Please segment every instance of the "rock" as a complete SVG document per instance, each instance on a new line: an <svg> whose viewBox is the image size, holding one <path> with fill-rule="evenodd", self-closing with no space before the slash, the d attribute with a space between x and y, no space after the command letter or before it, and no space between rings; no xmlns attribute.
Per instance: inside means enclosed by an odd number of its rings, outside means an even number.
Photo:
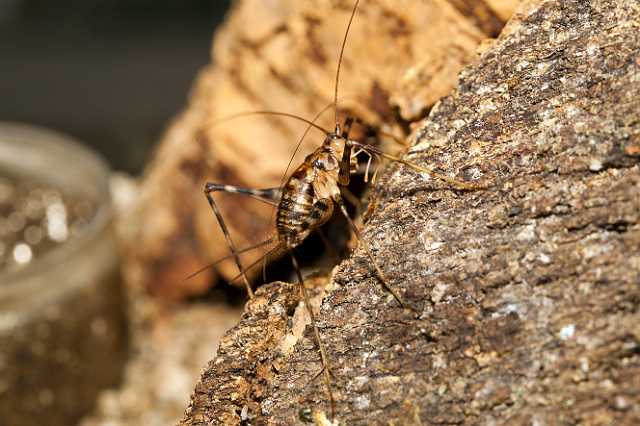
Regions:
<svg viewBox="0 0 640 426"><path fill-rule="evenodd" d="M398 164L391 164L376 184L373 205L362 232L392 284L417 311L403 310L382 287L361 248L336 268L323 296L318 317L320 331L332 364L337 411L334 424L630 424L640 423L640 313L640 166L635 152L640 136L640 8L636 0L548 0L529 3L510 21L505 32L482 55L478 63L462 71L456 91L439 102L412 136L413 146L406 158L438 169L460 179L481 181L489 186L486 190L462 193ZM275 284L261 288L202 376L181 425L224 424L242 424L299 424L332 417L323 381L312 379L322 369L310 326L287 355L277 349L295 324L294 314L298 299L295 285Z"/></svg>

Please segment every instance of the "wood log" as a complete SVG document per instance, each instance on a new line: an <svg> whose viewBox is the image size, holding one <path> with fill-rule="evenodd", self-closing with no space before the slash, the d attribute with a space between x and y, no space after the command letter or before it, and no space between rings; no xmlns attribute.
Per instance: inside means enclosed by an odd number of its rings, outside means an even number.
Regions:
<svg viewBox="0 0 640 426"><path fill-rule="evenodd" d="M296 121L279 117L248 117L226 122L219 121L236 113L259 110L276 110L311 118L332 102L339 49L354 0L279 1L244 0L236 2L223 28L218 32L212 52L212 65L202 72L194 88L188 108L169 129L145 174L137 210L122 220L127 261L126 274L128 281L148 288L152 293L171 298L180 298L206 290L220 274L228 280L237 274L236 266L228 261L184 283L184 278L204 264L228 254L228 248L202 192L205 181L262 188L278 185L305 125ZM404 136L411 122L424 116L436 100L450 92L462 67L475 59L477 46L486 38L495 36L515 7L516 0L469 1L441 0L426 2L419 0L363 0L351 30L344 58L339 96L341 113L355 116L398 136ZM273 228L271 211L252 199L218 195L220 205L237 246L247 246L265 237ZM323 134L312 133L293 162L298 164L304 155L321 143ZM333 114L329 110L318 123L333 129ZM259 250L245 256L245 264L262 255Z"/></svg>
<svg viewBox="0 0 640 426"><path fill-rule="evenodd" d="M332 422L324 383L313 379L321 369L318 350L294 284L276 283L261 288L247 306L242 321L225 336L216 357L210 362L194 392L181 425L237 424L266 425L298 424L383 425L471 424L520 425L631 425L640 424L640 215L640 8L635 0L547 0L529 2L476 64L462 71L456 90L437 104L412 138L415 144L405 158L438 168L451 176L487 183L487 190L462 193L398 164L391 165L375 187L375 207L367 218L363 233L392 284L415 309L401 309L377 279L373 268L361 249L334 270L328 286L315 288L319 327L332 364L337 411Z"/></svg>

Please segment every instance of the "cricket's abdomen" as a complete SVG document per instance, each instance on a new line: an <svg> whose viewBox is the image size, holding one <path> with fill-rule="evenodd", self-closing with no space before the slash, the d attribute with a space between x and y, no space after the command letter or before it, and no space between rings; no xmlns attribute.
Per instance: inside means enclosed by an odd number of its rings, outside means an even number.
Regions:
<svg viewBox="0 0 640 426"><path fill-rule="evenodd" d="M305 239L309 232L308 219L312 209L314 201L314 189L312 184L307 177L304 170L298 169L286 182L277 210L276 223L276 228L280 239L285 242L288 247L295 247Z"/></svg>

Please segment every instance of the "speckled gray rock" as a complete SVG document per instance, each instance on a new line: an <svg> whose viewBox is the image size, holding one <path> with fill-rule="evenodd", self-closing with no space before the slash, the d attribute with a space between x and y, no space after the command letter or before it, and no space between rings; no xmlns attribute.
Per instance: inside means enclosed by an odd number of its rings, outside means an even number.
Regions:
<svg viewBox="0 0 640 426"><path fill-rule="evenodd" d="M477 65L463 71L457 90L438 104L414 136L415 144L407 158L434 166L451 175L488 184L488 190L459 193L399 165L392 165L379 181L363 232L392 283L419 313L401 309L381 287L361 249L336 269L324 296L319 317L321 332L334 368L338 424L404 424L640 424L640 120L640 5L636 0L548 1L532 4L527 12L513 19L506 32L482 56ZM309 326L302 337L290 330L303 320L294 308L297 294L293 285L274 285L261 289L239 325L231 330L197 387L182 424L297 424L329 417L330 410L322 380L311 380L321 367Z"/></svg>

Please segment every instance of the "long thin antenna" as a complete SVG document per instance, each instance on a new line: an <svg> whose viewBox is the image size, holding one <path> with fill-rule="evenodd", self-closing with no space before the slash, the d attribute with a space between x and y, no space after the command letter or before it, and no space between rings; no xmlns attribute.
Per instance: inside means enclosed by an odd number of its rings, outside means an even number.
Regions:
<svg viewBox="0 0 640 426"><path fill-rule="evenodd" d="M267 110L259 110L253 111L243 112L231 115L220 119L213 122L211 126L215 126L222 123L244 117L255 115L269 115L286 117L298 120L305 123L311 127L321 131L326 134L331 134L328 130L323 128L315 123L309 120L294 114L283 112Z"/></svg>
<svg viewBox="0 0 640 426"><path fill-rule="evenodd" d="M296 155L307 135L311 128L315 126L316 122L321 116L325 112L334 104L330 104L325 106L322 110L317 113L308 125L304 132L298 141L294 150L293 154L292 154L285 170L282 176L279 187L283 187L288 174L289 169Z"/></svg>
<svg viewBox="0 0 640 426"><path fill-rule="evenodd" d="M211 268L226 260L233 258L235 254L231 254L220 258L213 262L203 267L186 277L183 281L186 281L205 271L206 270ZM236 254L242 254L256 249L272 243L274 242L274 238L270 238L266 240L251 246L241 249L237 250Z"/></svg>
<svg viewBox="0 0 640 426"><path fill-rule="evenodd" d="M340 133L339 124L338 99L339 83L339 79L342 61L347 39L349 34L350 28L359 4L359 0L357 0L354 5L347 27L345 34L343 39L338 62L335 83L334 99L335 111L335 121L336 127L335 132L336 134Z"/></svg>
<svg viewBox="0 0 640 426"><path fill-rule="evenodd" d="M279 243L269 250L259 258L241 271L240 273L227 282L232 283L238 279L242 277L250 270L257 265L266 257L273 255L279 251L285 249L285 245L283 243Z"/></svg>

